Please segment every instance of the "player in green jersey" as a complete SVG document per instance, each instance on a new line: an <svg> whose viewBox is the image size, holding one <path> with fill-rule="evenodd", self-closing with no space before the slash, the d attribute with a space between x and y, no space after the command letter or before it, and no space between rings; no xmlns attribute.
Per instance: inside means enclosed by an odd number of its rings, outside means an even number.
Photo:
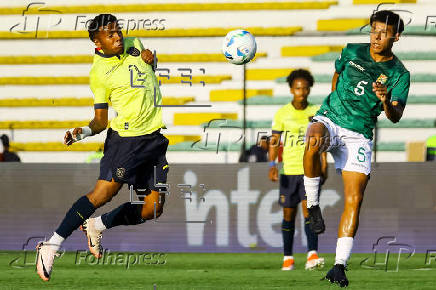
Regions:
<svg viewBox="0 0 436 290"><path fill-rule="evenodd" d="M294 270L293 244L295 229L295 222L298 205L301 201L304 220L304 229L307 239L307 259L305 269L313 269L317 267L322 267L324 263L324 259L319 257L317 252L318 248L318 236L311 229L309 225L307 208L306 203L306 195L303 182L303 172L304 138L309 122L319 108L318 106L308 103L307 99L310 93L310 89L313 85L314 81L313 77L308 70L299 69L291 72L287 79L293 98L291 102L279 109L275 115L272 127L272 134L270 142L269 155L270 162L269 179L273 181L278 181L278 171L275 161L280 143L281 136L284 136L283 161L283 167L280 173L280 182L279 203L283 208L282 234L283 238L283 246L284 254L282 270ZM327 179L327 167L326 152L321 153L322 163L322 172L323 180Z"/></svg>
<svg viewBox="0 0 436 290"><path fill-rule="evenodd" d="M370 43L354 44L348 44L342 51L340 56L335 63L335 71L332 82L332 92L324 101L308 129L306 137L306 148L304 156L304 181L307 197L307 203L311 225L315 233L322 233L325 229L319 205L317 192L321 173L321 166L319 160L320 152L329 151L335 160L335 167L342 175L344 186L344 209L339 225L335 265L326 275L326 279L343 287L349 285L344 270L351 253L353 242L358 226L360 209L370 172L373 129L380 113L384 111L388 119L395 123L399 121L402 116L407 100L410 83L410 74L392 51L393 44L398 41L404 28L404 23L398 15L390 11L382 10L373 14L370 19L371 30L370 35Z"/></svg>
<svg viewBox="0 0 436 290"><path fill-rule="evenodd" d="M97 134L105 130L108 123L108 106L110 102L117 115L110 123L104 147L104 155L100 163L100 175L93 190L77 200L66 214L62 222L49 241L38 244L37 273L44 282L50 280L54 258L62 242L75 230L80 226L87 236L90 252L98 259L102 254L101 238L103 230L120 225L135 225L160 216L163 210L165 193L160 191L159 183L166 183L168 164L165 157L168 141L159 131L163 127L161 107L154 106L154 102L161 105L161 95L158 81L153 70L154 57L150 50L145 50L138 38L124 38L115 16L108 14L100 14L93 19L88 28L90 39L96 46L94 59L90 74L90 86L94 96L95 116L88 126L72 129L66 132L64 139L65 145L70 145L89 136ZM141 197L143 204L135 204L127 202L110 212L95 218L90 218L95 210L111 200L125 183L134 188Z"/></svg>

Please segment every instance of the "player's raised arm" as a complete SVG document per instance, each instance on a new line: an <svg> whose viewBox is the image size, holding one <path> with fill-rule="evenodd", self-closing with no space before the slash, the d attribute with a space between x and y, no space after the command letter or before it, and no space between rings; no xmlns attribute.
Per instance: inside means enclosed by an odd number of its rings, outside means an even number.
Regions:
<svg viewBox="0 0 436 290"><path fill-rule="evenodd" d="M384 110L387 118L394 123L397 123L401 118L404 110L404 106L402 105L397 101L392 101L391 103L391 92L388 92L386 86L379 83L373 83L373 90L378 98L381 100L383 107Z"/></svg>
<svg viewBox="0 0 436 290"><path fill-rule="evenodd" d="M107 87L104 82L104 78L100 76L102 73L98 74L98 71L93 71L91 68L90 79L90 88L94 95L94 117L87 126L72 129L67 131L64 138L64 142L66 145L70 145L85 138L99 133L106 129L108 124L108 110L109 96L111 95L111 91Z"/></svg>

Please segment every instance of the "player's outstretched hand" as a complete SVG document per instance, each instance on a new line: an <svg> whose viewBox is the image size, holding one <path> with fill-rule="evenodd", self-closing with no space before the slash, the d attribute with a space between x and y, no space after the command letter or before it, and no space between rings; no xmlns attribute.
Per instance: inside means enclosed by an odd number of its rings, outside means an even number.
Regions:
<svg viewBox="0 0 436 290"><path fill-rule="evenodd" d="M270 166L269 173L269 179L274 182L277 181L278 181L278 171L277 167L273 166L271 168Z"/></svg>
<svg viewBox="0 0 436 290"><path fill-rule="evenodd" d="M152 52L148 49L144 49L146 50L142 50L141 55L142 60L146 63L150 65L153 65L154 60L154 56Z"/></svg>
<svg viewBox="0 0 436 290"><path fill-rule="evenodd" d="M387 103L385 102L389 101L387 89L387 87L379 82L373 82L372 84L373 90L378 98L383 102L381 103Z"/></svg>
<svg viewBox="0 0 436 290"><path fill-rule="evenodd" d="M72 143L76 142L79 135L80 134L82 134L82 128L74 128L72 131L72 133L69 129L65 134L64 139L64 144L68 146L74 144Z"/></svg>

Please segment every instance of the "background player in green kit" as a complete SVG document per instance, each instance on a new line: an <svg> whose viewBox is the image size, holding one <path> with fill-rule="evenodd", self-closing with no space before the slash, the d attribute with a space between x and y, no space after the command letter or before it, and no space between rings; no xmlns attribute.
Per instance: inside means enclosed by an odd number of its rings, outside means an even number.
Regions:
<svg viewBox="0 0 436 290"><path fill-rule="evenodd" d="M306 130L310 120L315 114L319 107L308 103L307 99L314 81L312 76L308 70L299 69L291 72L287 79L293 99L290 103L280 108L275 115L272 127L272 136L270 141L269 152L270 165L269 176L270 180L274 181L278 181L278 170L275 162L280 142L281 136L284 136L283 162L284 164L280 176L280 188L279 203L283 208L282 234L283 238L284 257L283 261L282 270L292 270L294 267L293 248L293 244L295 229L295 221L298 204L302 203L303 214L305 221L304 229L307 239L307 254L306 269L313 269L323 265L324 259L318 257L318 236L311 229L309 225L304 186L303 181L303 172L304 139ZM326 152L321 154L321 164L322 168L321 173L324 181L327 177L327 169Z"/></svg>
<svg viewBox="0 0 436 290"><path fill-rule="evenodd" d="M310 223L315 233L322 233L325 228L318 202L318 188L321 174L320 153L328 150L334 158L336 170L341 171L344 185L344 209L339 225L335 264L327 274L326 279L343 287L347 286L348 282L344 270L352 250L353 240L358 227L360 206L370 173L373 131L378 117L383 110L388 119L395 123L399 121L402 116L407 100L410 83L410 74L392 51L393 43L399 40L400 35L404 29L404 23L398 15L390 11L382 10L372 15L370 19L371 30L370 37L370 43L354 44L348 44L342 51L340 56L335 63L335 71L332 82L332 92L324 101L308 129L306 137L306 149L304 155L304 183L307 195L307 201Z"/></svg>
<svg viewBox="0 0 436 290"><path fill-rule="evenodd" d="M64 139L65 144L70 145L88 136L97 134L106 129L108 122L108 105L110 101L117 115L110 123L104 147L104 155L100 164L100 175L94 189L77 200L66 214L62 222L49 241L38 245L37 273L45 282L50 279L54 258L61 244L79 225L87 235L90 252L97 258L101 257L102 248L100 243L103 230L120 225L135 225L160 216L163 210L164 196L155 185L165 183L168 169L168 165L165 157L168 141L159 131L163 127L161 107L154 106L154 97L158 105L162 102L158 81L153 70L153 55L150 50L145 50L138 38L124 38L115 16L108 14L100 14L93 19L89 26L89 36L96 46L94 59L90 74L90 86L94 96L95 117L87 126L66 131ZM146 192L142 192L144 204L133 204L127 202L110 212L98 217L89 219L93 213L116 195L124 183L131 185L136 189L146 189Z"/></svg>

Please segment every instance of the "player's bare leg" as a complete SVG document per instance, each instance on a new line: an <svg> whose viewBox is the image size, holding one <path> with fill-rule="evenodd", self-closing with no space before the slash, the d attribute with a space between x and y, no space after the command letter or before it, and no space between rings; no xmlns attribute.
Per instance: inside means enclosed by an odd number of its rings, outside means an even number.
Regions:
<svg viewBox="0 0 436 290"><path fill-rule="evenodd" d="M110 212L98 217L87 219L80 228L87 234L89 250L96 258L101 258L103 247L101 246L102 232L108 228L110 228L121 225L135 225L143 223L147 220L157 219L162 213L165 200L165 194L155 191L151 191L145 198L140 198L145 204L133 204L130 202L126 202ZM137 191L137 195L142 195L145 193Z"/></svg>
<svg viewBox="0 0 436 290"><path fill-rule="evenodd" d="M304 183L307 199L307 207L309 211L309 219L310 225L314 233L319 234L323 233L325 231L325 227L320 208L319 207L319 196L318 198L321 172L321 160L320 156L323 151L328 148L330 135L327 128L320 122L313 122L308 129L306 137L306 146L303 159L304 175Z"/></svg>
<svg viewBox="0 0 436 290"><path fill-rule="evenodd" d="M112 199L118 192L121 188L123 184L116 182L112 179L112 181L100 180L98 180L95 187L93 191L90 192L86 195L91 203L95 206L94 207L98 208L102 206L108 202L112 200Z"/></svg>
<svg viewBox="0 0 436 290"><path fill-rule="evenodd" d="M293 242L295 231L295 220L297 212L297 208L288 208L284 207L283 211L282 233L284 250L284 255L282 269L285 271L294 269L293 244Z"/></svg>
<svg viewBox="0 0 436 290"><path fill-rule="evenodd" d="M160 217L160 216L163 212L163 208L165 201L165 193L160 193L157 191L151 191L144 199L144 205L143 203L141 214L142 218L147 220L156 219Z"/></svg>
<svg viewBox="0 0 436 290"><path fill-rule="evenodd" d="M60 247L63 241L88 218L93 214L96 208L100 207L113 198L118 192L122 185L122 184L112 181L110 182L102 180L98 180L94 189L85 196L83 196L76 201L68 212L58 228L48 242L41 243L37 246L38 254L36 269L37 267L37 273L42 280L46 281L50 280L54 259L57 251ZM99 249L97 246L96 251Z"/></svg>
<svg viewBox="0 0 436 290"><path fill-rule="evenodd" d="M304 228L307 239L308 252L307 253L307 260L305 266L305 270L312 270L316 268L322 268L324 265L324 258L319 257L317 252L318 246L318 235L313 232L310 226L309 217L309 213L307 207L307 200L302 200L301 204L304 220Z"/></svg>
<svg viewBox="0 0 436 290"><path fill-rule="evenodd" d="M338 233L338 238L347 237L354 237L357 231L359 222L359 216L361 205L363 200L364 192L368 182L368 176L362 173L356 172L346 171L342 171L342 175L344 186L344 193L345 197L344 204L344 210L342 214L339 226Z"/></svg>
<svg viewBox="0 0 436 290"><path fill-rule="evenodd" d="M114 181L98 180L96 185L93 191L87 194L87 196L90 201L96 208L100 207L111 200L116 194L123 185ZM101 234L102 230L100 230L94 219L86 219L80 227L81 230L86 234L88 242L88 246L91 254L92 254L97 258L101 258L103 250L101 244L101 240L102 236Z"/></svg>
<svg viewBox="0 0 436 290"><path fill-rule="evenodd" d="M342 176L344 184L344 210L341 217L338 232L338 237L336 251L335 266L326 274L326 279L333 283L337 283L342 287L348 286L348 279L346 278L345 271L346 263L350 256L353 244L353 239L358 229L360 209L363 200L364 192L368 182L368 176L362 173L347 171L342 171Z"/></svg>

